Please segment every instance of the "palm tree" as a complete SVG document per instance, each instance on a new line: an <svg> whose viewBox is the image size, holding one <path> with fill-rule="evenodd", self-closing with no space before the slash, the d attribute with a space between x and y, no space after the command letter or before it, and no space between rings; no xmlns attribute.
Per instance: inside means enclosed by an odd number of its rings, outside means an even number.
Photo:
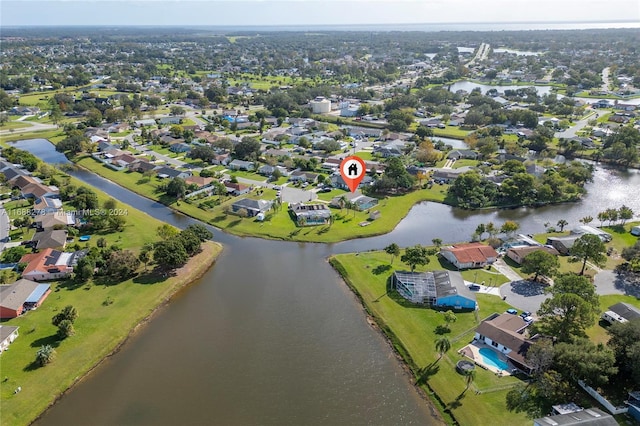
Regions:
<svg viewBox="0 0 640 426"><path fill-rule="evenodd" d="M385 252L391 256L391 262L389 263L393 264L393 261L395 257L400 255L400 247L395 243L393 243L388 246L384 248Z"/></svg>
<svg viewBox="0 0 640 426"><path fill-rule="evenodd" d="M465 392L467 391L473 381L474 381L476 373L474 368L473 370L464 370L464 374L466 383Z"/></svg>
<svg viewBox="0 0 640 426"><path fill-rule="evenodd" d="M55 356L55 350L52 346L48 345L44 345L37 351L36 358L36 364L42 367L52 362Z"/></svg>
<svg viewBox="0 0 640 426"><path fill-rule="evenodd" d="M440 248L442 244L442 239L438 238L434 238L433 240L432 238L432 243L436 248Z"/></svg>
<svg viewBox="0 0 640 426"><path fill-rule="evenodd" d="M557 226L561 227L560 228L560 232L563 232L564 227L569 224L568 223L565 219L561 219L557 222Z"/></svg>
<svg viewBox="0 0 640 426"><path fill-rule="evenodd" d="M439 352L439 356L438 361L440 361L440 360L447 351L451 349L451 343L447 337L443 336L435 340L435 349Z"/></svg>
<svg viewBox="0 0 640 426"><path fill-rule="evenodd" d="M586 225L587 225L593 221L593 217L591 216L587 216L580 219L580 222Z"/></svg>

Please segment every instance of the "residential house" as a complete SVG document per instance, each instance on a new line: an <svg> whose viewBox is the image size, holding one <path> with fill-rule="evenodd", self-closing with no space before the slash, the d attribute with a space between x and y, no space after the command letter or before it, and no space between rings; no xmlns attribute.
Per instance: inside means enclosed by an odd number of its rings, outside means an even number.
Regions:
<svg viewBox="0 0 640 426"><path fill-rule="evenodd" d="M581 235L589 234L598 236L603 242L610 242L612 239L612 235L609 233L602 230L598 228L587 225L580 225L570 231L570 234Z"/></svg>
<svg viewBox="0 0 640 426"><path fill-rule="evenodd" d="M432 175L432 179L437 183L449 183L457 179L458 176L462 173L461 169L435 169Z"/></svg>
<svg viewBox="0 0 640 426"><path fill-rule="evenodd" d="M158 125L157 124L155 120L156 119L144 119L142 120L138 120L134 121L134 125L137 127L154 126Z"/></svg>
<svg viewBox="0 0 640 426"><path fill-rule="evenodd" d="M261 166L257 171L257 173L268 177L272 175L275 171L276 169L277 171L276 166L274 166L266 164L266 165Z"/></svg>
<svg viewBox="0 0 640 426"><path fill-rule="evenodd" d="M515 160L521 162L525 162L526 158L522 157L512 154L504 152L498 154L498 160L502 163L503 163L510 160Z"/></svg>
<svg viewBox="0 0 640 426"><path fill-rule="evenodd" d="M74 226L76 223L76 217L75 212L71 211L66 212L66 211L59 210L54 212L34 216L34 222L36 223L36 227L41 230L50 229L56 226L64 227L69 226Z"/></svg>
<svg viewBox="0 0 640 426"><path fill-rule="evenodd" d="M156 169L157 176L160 178L171 178L169 179L178 178L185 179L193 175L191 171L180 171L170 167L164 166Z"/></svg>
<svg viewBox="0 0 640 426"><path fill-rule="evenodd" d="M51 292L49 284L39 284L32 280L24 279L20 279L12 284L0 286L0 318L5 319L18 317L28 310L38 308Z"/></svg>
<svg viewBox="0 0 640 426"><path fill-rule="evenodd" d="M138 158L137 160L129 164L128 169L136 172L143 173L154 170L157 166L146 159L142 158Z"/></svg>
<svg viewBox="0 0 640 426"><path fill-rule="evenodd" d="M183 142L178 142L170 144L169 150L172 152L177 153L187 153L191 151L191 146Z"/></svg>
<svg viewBox="0 0 640 426"><path fill-rule="evenodd" d="M7 350L10 345L19 335L18 331L19 327L17 326L12 326L0 325L0 354L6 350Z"/></svg>
<svg viewBox="0 0 640 426"><path fill-rule="evenodd" d="M227 190L227 192L235 196L237 196L245 194L250 192L251 188L251 186L245 184L239 183L234 183L229 181L225 181L224 184Z"/></svg>
<svg viewBox="0 0 640 426"><path fill-rule="evenodd" d="M447 154L447 158L456 160L463 159L468 159L477 160L479 155L478 153L472 150L457 149L459 150L453 150L451 151Z"/></svg>
<svg viewBox="0 0 640 426"><path fill-rule="evenodd" d="M441 308L467 309L472 310L477 309L476 295L466 286L459 272L440 270L442 271L418 272L395 271L392 277L392 287L396 289L404 298L414 303L425 304L429 306Z"/></svg>
<svg viewBox="0 0 640 426"><path fill-rule="evenodd" d="M111 143L103 138L95 135L90 138L93 142L97 142L97 150L100 152L112 152L119 149L121 147L119 146Z"/></svg>
<svg viewBox="0 0 640 426"><path fill-rule="evenodd" d="M69 277L73 271L73 267L77 264L77 260L85 255L88 250L84 250L72 253L55 250L49 248L36 253L26 254L20 259L20 263L25 263L27 264L22 272L22 277L28 279L35 281L42 281L56 279L63 279Z"/></svg>
<svg viewBox="0 0 640 426"><path fill-rule="evenodd" d="M39 250L50 248L55 249L62 249L66 246L67 240L67 230L62 230L47 229L45 230L36 232L33 237L31 241L35 242L35 248Z"/></svg>
<svg viewBox="0 0 640 426"><path fill-rule="evenodd" d="M597 408L586 409L563 414L551 415L534 419L532 424L535 426L614 426L619 424L613 416Z"/></svg>
<svg viewBox="0 0 640 426"><path fill-rule="evenodd" d="M255 169L254 164L253 162L240 160L238 159L235 159L231 162L226 166L231 170L253 171Z"/></svg>
<svg viewBox="0 0 640 426"><path fill-rule="evenodd" d="M497 252L490 246L482 244L478 242L463 244L445 247L441 248L440 253L443 257L459 269L478 268L482 268L495 262L498 256Z"/></svg>
<svg viewBox="0 0 640 426"><path fill-rule="evenodd" d="M35 215L56 212L62 208L62 201L57 198L47 197L37 198L34 204L32 209Z"/></svg>
<svg viewBox="0 0 640 426"><path fill-rule="evenodd" d="M163 125L173 125L180 124L182 120L182 118L178 117L163 117L158 119L158 124Z"/></svg>
<svg viewBox="0 0 640 426"><path fill-rule="evenodd" d="M330 176L330 181L332 186L339 189L350 190L340 173L336 172ZM374 181L372 177L368 175L365 175L357 187L360 188L371 185Z"/></svg>
<svg viewBox="0 0 640 426"><path fill-rule="evenodd" d="M539 245L534 246L524 246L512 247L507 251L506 256L508 257L518 264L522 264L523 261L526 256L536 251L546 251L546 252L556 256L560 254L555 248Z"/></svg>
<svg viewBox="0 0 640 426"><path fill-rule="evenodd" d="M289 176L289 180L293 182L302 182L313 183L317 181L318 175L319 174L306 171L298 170L291 172Z"/></svg>
<svg viewBox="0 0 640 426"><path fill-rule="evenodd" d="M57 196L59 192L58 188L54 186L48 186L41 183L33 183L25 186L21 189L22 195L27 198L39 198Z"/></svg>
<svg viewBox="0 0 640 426"><path fill-rule="evenodd" d="M355 137L366 138L364 137L380 138L382 134L382 130L373 128L354 126L347 126L348 136Z"/></svg>
<svg viewBox="0 0 640 426"><path fill-rule="evenodd" d="M298 226L308 226L328 224L331 219L331 213L328 207L324 204L311 204L293 203L289 205L289 210Z"/></svg>
<svg viewBox="0 0 640 426"><path fill-rule="evenodd" d="M9 180L8 181L12 188L17 188L21 190L25 187L31 184L36 184L41 183L40 180L32 176L29 176L25 174L19 174Z"/></svg>
<svg viewBox="0 0 640 426"><path fill-rule="evenodd" d="M608 307L607 311L602 314L601 318L607 321L611 324L618 322L622 323L636 320L640 320L640 310L634 306L624 302L620 302Z"/></svg>
<svg viewBox="0 0 640 426"><path fill-rule="evenodd" d="M378 199L367 196L358 191L347 193L341 196L337 196L332 199L330 203L330 206L338 208L345 208L345 202L348 202L355 206L355 210L362 211L367 210L377 205L379 201Z"/></svg>
<svg viewBox="0 0 640 426"><path fill-rule="evenodd" d="M556 249L560 254L564 255L568 255L572 246L575 242L581 235L579 234L573 234L568 236L552 237L547 237L546 245L549 245Z"/></svg>
<svg viewBox="0 0 640 426"><path fill-rule="evenodd" d="M534 163L530 163L525 165L526 174L527 173L539 178L540 177L545 173L547 169Z"/></svg>
<svg viewBox="0 0 640 426"><path fill-rule="evenodd" d="M138 160L138 158L130 154L126 153L120 153L119 155L115 155L115 156L111 158L111 163L116 166L124 168L127 167L134 162Z"/></svg>
<svg viewBox="0 0 640 426"><path fill-rule="evenodd" d="M481 322L476 329L474 340L485 344L499 351L503 354L518 368L523 371L530 373L533 368L526 362L526 354L533 341L525 337L523 333L528 325L526 321L519 316L506 313L502 314L495 313Z"/></svg>
<svg viewBox="0 0 640 426"><path fill-rule="evenodd" d="M230 154L228 153L224 153L222 154L218 154L214 156L211 160L211 164L218 165L224 165L226 166L231 160Z"/></svg>
<svg viewBox="0 0 640 426"><path fill-rule="evenodd" d="M21 115L19 116L33 115L38 114L40 111L39 107L17 106L12 108L9 112L10 115Z"/></svg>
<svg viewBox="0 0 640 426"><path fill-rule="evenodd" d="M261 213L264 214L270 210L273 204L273 201L265 200L256 200L247 198L243 198L233 203L231 207L234 213L238 213L242 211L246 211L248 217L252 217L256 216Z"/></svg>
<svg viewBox="0 0 640 426"><path fill-rule="evenodd" d="M190 176L184 179L187 186L195 185L199 189L209 185L215 180L211 177Z"/></svg>

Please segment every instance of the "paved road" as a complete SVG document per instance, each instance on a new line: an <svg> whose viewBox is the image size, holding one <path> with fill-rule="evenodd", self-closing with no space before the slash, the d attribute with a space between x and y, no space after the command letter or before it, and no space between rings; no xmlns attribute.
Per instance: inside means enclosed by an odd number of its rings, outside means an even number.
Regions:
<svg viewBox="0 0 640 426"><path fill-rule="evenodd" d="M596 116L602 116L610 111L604 110L595 110L596 115L592 114L586 118L578 121L571 127L563 131L555 133L555 137L569 139L575 137L578 132L588 125L589 121L596 118Z"/></svg>
<svg viewBox="0 0 640 426"><path fill-rule="evenodd" d="M492 266L511 281L518 281L523 278L518 274L510 267L505 263L504 259L501 258L494 262Z"/></svg>
<svg viewBox="0 0 640 426"><path fill-rule="evenodd" d="M0 134L18 134L36 131L40 131L56 129L59 127L52 124L48 124L29 121L23 121L22 123L31 125L27 127L15 129L8 129L0 130Z"/></svg>
<svg viewBox="0 0 640 426"><path fill-rule="evenodd" d="M10 224L10 220L2 204L0 204L0 252L4 250L5 240L9 235Z"/></svg>

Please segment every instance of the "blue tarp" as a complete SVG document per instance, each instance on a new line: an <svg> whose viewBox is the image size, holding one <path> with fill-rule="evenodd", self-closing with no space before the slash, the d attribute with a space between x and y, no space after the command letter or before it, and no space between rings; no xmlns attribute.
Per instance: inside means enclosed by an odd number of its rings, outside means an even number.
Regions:
<svg viewBox="0 0 640 426"><path fill-rule="evenodd" d="M45 293L49 290L50 286L49 284L39 284L36 288L29 296L25 301L25 303L37 303Z"/></svg>

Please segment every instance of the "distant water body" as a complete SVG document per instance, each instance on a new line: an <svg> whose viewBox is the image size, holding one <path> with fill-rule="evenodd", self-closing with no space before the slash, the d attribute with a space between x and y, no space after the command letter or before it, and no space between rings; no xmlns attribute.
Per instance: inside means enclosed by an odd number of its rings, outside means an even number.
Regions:
<svg viewBox="0 0 640 426"><path fill-rule="evenodd" d="M412 32L473 31L481 32L488 31L523 31L546 30L577 30L600 29L640 29L640 21L626 21L598 22L590 21L588 22L487 22L465 23L412 23L382 24L344 24L336 25L332 24L320 25L316 24L306 25L217 25L213 26L195 25L99 25L95 26L73 25L45 25L39 26L5 25L3 29L46 28L71 28L76 29L89 28L93 30L98 30L124 28L141 28L145 29L168 28L179 28L183 30L203 30L226 34L236 32L278 32L282 31L303 32L359 31L366 32L389 32L393 31Z"/></svg>
<svg viewBox="0 0 640 426"><path fill-rule="evenodd" d="M429 32L452 31L519 31L542 30L574 30L640 28L640 22L634 21L619 21L617 22L519 22L507 23L503 22L483 23L435 23L405 24L368 24L346 25L284 25L262 26L196 26L200 28L222 32L237 31L364 31L368 32L373 31L381 32L396 31L416 31Z"/></svg>

